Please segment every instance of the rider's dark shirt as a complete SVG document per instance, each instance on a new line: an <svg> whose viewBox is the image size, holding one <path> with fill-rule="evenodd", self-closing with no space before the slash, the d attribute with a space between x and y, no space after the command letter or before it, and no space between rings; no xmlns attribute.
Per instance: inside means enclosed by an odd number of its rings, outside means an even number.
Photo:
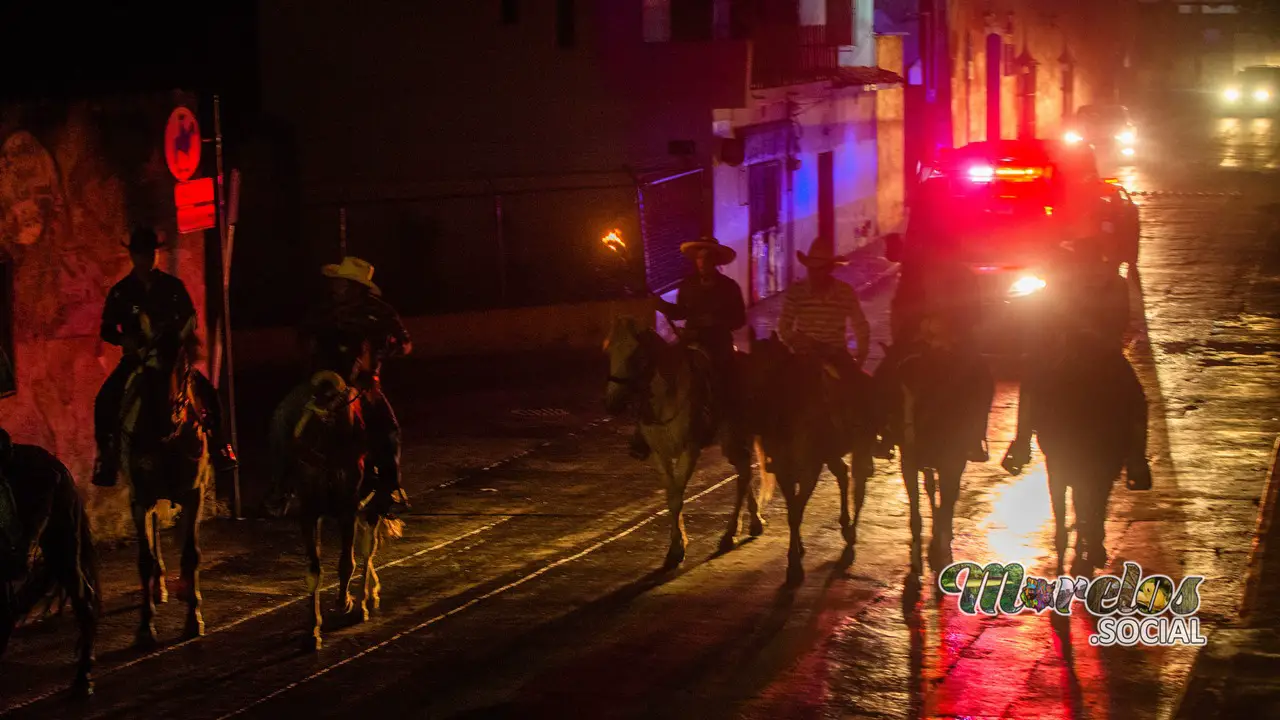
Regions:
<svg viewBox="0 0 1280 720"><path fill-rule="evenodd" d="M966 338L979 322L981 310L981 298L976 276L962 262L940 259L915 259L904 264L895 295L891 303L891 331L894 343L907 343L916 338L925 319L931 317L940 321L960 338Z"/></svg>
<svg viewBox="0 0 1280 720"><path fill-rule="evenodd" d="M678 287L677 302L667 315L673 320L685 320L685 329L694 331L698 341L704 344L712 353L733 351L733 332L746 324L745 306L740 287L735 281L717 271L706 282L697 274L687 277Z"/></svg>
<svg viewBox="0 0 1280 720"><path fill-rule="evenodd" d="M112 287L108 294L104 308L100 333L103 340L113 345L121 345L125 337L141 334L140 314L146 312L154 328L166 327L180 329L195 315L195 309L191 298L181 280L154 268L150 273L151 283L149 289L144 283L131 273Z"/></svg>

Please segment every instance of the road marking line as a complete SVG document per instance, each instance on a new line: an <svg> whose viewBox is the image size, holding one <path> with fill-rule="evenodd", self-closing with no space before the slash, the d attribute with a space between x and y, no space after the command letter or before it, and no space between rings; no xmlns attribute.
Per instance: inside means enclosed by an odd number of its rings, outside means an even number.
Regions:
<svg viewBox="0 0 1280 720"><path fill-rule="evenodd" d="M304 678L293 682L231 713L222 716L217 720L226 720L240 715L302 685L326 675L330 672L382 649L399 640L464 611L478 604L529 582L559 567L575 561L627 536L670 512L665 509L651 515L619 533L600 541L575 554L550 563L527 575L414 626ZM735 480L739 477L735 474L718 482L687 499L684 504L688 505Z"/></svg>
<svg viewBox="0 0 1280 720"><path fill-rule="evenodd" d="M507 516L496 521L472 530L453 538L422 549L398 559L379 566L380 571L394 567L427 554L438 551L453 544L487 531L513 519L516 516ZM207 632L205 637L232 629L253 620L286 608L311 597L311 594L303 594L279 604L264 608ZM164 655L170 652L197 642L203 638L193 638L166 647L130 661L94 673L95 678L105 677ZM59 688L30 698L0 710L0 717L62 693L63 689ZM327 592L337 588L340 583L334 582L322 588L320 592Z"/></svg>

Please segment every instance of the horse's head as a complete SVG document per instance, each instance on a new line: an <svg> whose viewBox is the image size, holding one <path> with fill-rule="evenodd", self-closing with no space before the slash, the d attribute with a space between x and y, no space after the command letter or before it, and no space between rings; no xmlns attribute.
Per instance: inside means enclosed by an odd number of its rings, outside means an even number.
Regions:
<svg viewBox="0 0 1280 720"><path fill-rule="evenodd" d="M652 377L656 366L655 343L662 343L661 338L651 330L640 326L636 319L629 317L618 317L614 322L610 333L602 348L609 358L609 374L605 400L606 410L611 413L618 413L624 410L629 400L635 397Z"/></svg>
<svg viewBox="0 0 1280 720"><path fill-rule="evenodd" d="M142 314L141 324L146 343L144 361L139 371L137 393L139 419L153 427L174 430L186 421L191 403L190 381L194 366L193 361L195 350L195 317L191 318L184 327L154 327L147 315Z"/></svg>

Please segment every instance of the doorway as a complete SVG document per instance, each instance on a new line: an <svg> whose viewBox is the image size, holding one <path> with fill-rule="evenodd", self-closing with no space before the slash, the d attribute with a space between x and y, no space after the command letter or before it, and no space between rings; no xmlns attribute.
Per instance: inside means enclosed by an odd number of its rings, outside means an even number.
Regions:
<svg viewBox="0 0 1280 720"><path fill-rule="evenodd" d="M749 267L750 302L754 304L780 291L782 286L784 252L780 218L781 182L781 163L777 160L748 166L748 177L749 232L750 240Z"/></svg>

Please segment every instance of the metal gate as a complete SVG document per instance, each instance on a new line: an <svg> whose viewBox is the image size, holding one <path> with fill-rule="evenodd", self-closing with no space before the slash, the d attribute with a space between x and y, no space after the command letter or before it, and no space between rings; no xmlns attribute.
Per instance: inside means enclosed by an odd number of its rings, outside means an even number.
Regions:
<svg viewBox="0 0 1280 720"><path fill-rule="evenodd" d="M696 240L704 234L705 203L704 196L704 174L702 168L647 181L641 183L639 193L640 215L647 281L651 290L660 294L673 289L692 269L692 265L680 252L680 244Z"/></svg>

